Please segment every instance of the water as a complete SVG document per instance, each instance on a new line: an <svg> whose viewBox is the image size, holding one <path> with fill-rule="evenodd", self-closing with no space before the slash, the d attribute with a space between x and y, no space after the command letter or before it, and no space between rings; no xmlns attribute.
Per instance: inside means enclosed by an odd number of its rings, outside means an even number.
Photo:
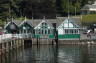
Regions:
<svg viewBox="0 0 96 63"><path fill-rule="evenodd" d="M32 45L32 47L24 49L23 47L19 49L14 49L12 52L10 49L10 53L7 53L1 56L0 57L0 63L96 63L96 46L94 45L90 46L86 45L82 46L76 45L61 45L57 47L54 45L55 46L49 45L39 45L41 46Z"/></svg>

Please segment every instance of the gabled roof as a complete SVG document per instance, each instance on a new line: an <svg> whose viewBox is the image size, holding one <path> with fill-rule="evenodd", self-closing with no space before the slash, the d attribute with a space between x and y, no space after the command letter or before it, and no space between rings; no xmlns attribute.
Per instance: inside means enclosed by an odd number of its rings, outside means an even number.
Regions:
<svg viewBox="0 0 96 63"><path fill-rule="evenodd" d="M43 22L44 23L47 23L50 28L54 28L49 24L51 23L47 21L49 20L44 19L33 29L35 29L41 26Z"/></svg>
<svg viewBox="0 0 96 63"><path fill-rule="evenodd" d="M21 20L15 20L11 22L13 22L18 26L19 26L26 22L30 25L35 27L42 22L42 19L32 19L30 20L23 21ZM56 19L45 19L46 21L44 22L46 22L52 27L53 27L52 24L52 23L56 23L57 24L56 27L57 27L67 18L65 17L59 17ZM80 18L76 18L73 17L71 18L75 20L73 21L77 24L81 24L77 22L81 21L80 20ZM5 25L5 27L9 25L10 22L9 21L7 25Z"/></svg>
<svg viewBox="0 0 96 63"><path fill-rule="evenodd" d="M12 23L14 23L17 27L18 25L13 21L9 21L11 22L7 22L9 23L4 26L5 30L6 28L6 27L10 25Z"/></svg>
<svg viewBox="0 0 96 63"><path fill-rule="evenodd" d="M25 23L29 24L32 28L33 27L32 22L33 21L30 21L26 20L25 22L25 20L18 25L21 26Z"/></svg>
<svg viewBox="0 0 96 63"><path fill-rule="evenodd" d="M51 26L52 26L52 23L57 23L57 27L61 24L62 20L58 19L45 19L47 23ZM34 19L32 22L33 26L35 27L42 22L42 19Z"/></svg>
<svg viewBox="0 0 96 63"><path fill-rule="evenodd" d="M96 9L96 5L90 5L88 4L84 6L81 10L87 10L92 9Z"/></svg>
<svg viewBox="0 0 96 63"><path fill-rule="evenodd" d="M62 23L60 26L59 25L57 29L62 28L68 28L66 29L70 28L68 29L73 28L79 28L79 25L76 24L74 20L75 19L70 18L66 18Z"/></svg>

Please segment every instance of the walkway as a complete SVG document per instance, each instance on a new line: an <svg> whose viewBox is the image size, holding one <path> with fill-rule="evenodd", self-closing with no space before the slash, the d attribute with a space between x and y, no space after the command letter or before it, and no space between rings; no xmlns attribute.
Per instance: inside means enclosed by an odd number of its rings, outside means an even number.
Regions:
<svg viewBox="0 0 96 63"><path fill-rule="evenodd" d="M2 34L4 35L0 35L0 44L3 40L7 40L12 38L12 34Z"/></svg>

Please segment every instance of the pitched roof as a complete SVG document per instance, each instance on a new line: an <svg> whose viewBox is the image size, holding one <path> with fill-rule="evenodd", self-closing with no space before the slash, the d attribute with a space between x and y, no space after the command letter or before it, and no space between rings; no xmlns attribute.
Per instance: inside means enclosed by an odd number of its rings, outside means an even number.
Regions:
<svg viewBox="0 0 96 63"><path fill-rule="evenodd" d="M59 25L57 29L60 28L64 27L65 28L79 28L79 25L76 24L74 19L70 18L66 18L62 23L60 26Z"/></svg>
<svg viewBox="0 0 96 63"><path fill-rule="evenodd" d="M18 25L20 26L24 24L25 23L29 24L32 28L33 27L31 19L30 21L28 20L27 20L22 22Z"/></svg>
<svg viewBox="0 0 96 63"><path fill-rule="evenodd" d="M52 26L52 23L56 23L57 24L56 28L57 27L67 18L65 17L59 17L56 19L45 19L47 23L51 26ZM32 19L30 20L26 20L26 22L32 26L36 27L38 24L42 22L42 19ZM16 25L21 26L19 25L25 22L21 20L20 20L14 20L14 23L16 23ZM74 21L78 24L81 24L77 22L81 21L80 20L80 18L77 18L73 17L71 18L75 20ZM8 25L8 24L7 23L7 25Z"/></svg>
<svg viewBox="0 0 96 63"><path fill-rule="evenodd" d="M88 4L84 6L81 10L89 10L90 8L95 9L96 9L96 5L90 5Z"/></svg>
<svg viewBox="0 0 96 63"><path fill-rule="evenodd" d="M17 23L16 23L13 21L9 22L3 27L5 28L11 24L12 23L13 23L17 26L18 26Z"/></svg>

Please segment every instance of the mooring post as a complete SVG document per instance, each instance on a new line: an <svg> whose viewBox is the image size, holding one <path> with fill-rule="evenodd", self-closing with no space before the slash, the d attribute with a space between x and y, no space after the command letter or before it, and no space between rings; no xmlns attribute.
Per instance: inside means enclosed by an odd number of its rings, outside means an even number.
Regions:
<svg viewBox="0 0 96 63"><path fill-rule="evenodd" d="M2 43L0 43L0 55L1 57L2 47Z"/></svg>
<svg viewBox="0 0 96 63"><path fill-rule="evenodd" d="M38 36L37 38L37 46L38 44Z"/></svg>
<svg viewBox="0 0 96 63"><path fill-rule="evenodd" d="M6 51L7 53L7 51L8 45L7 47L8 43L8 42L5 43Z"/></svg>
<svg viewBox="0 0 96 63"><path fill-rule="evenodd" d="M58 31L56 29L56 23L52 23L54 29L53 30L54 39L56 43L57 46L58 44Z"/></svg>
<svg viewBox="0 0 96 63"><path fill-rule="evenodd" d="M15 39L13 42L13 45L14 43L13 47L16 48L15 40L16 41Z"/></svg>
<svg viewBox="0 0 96 63"><path fill-rule="evenodd" d="M58 45L58 31L56 29L55 38L56 45Z"/></svg>
<svg viewBox="0 0 96 63"><path fill-rule="evenodd" d="M3 54L4 46L2 42L2 52Z"/></svg>
<svg viewBox="0 0 96 63"><path fill-rule="evenodd" d="M13 47L13 39L11 42L11 51Z"/></svg>

